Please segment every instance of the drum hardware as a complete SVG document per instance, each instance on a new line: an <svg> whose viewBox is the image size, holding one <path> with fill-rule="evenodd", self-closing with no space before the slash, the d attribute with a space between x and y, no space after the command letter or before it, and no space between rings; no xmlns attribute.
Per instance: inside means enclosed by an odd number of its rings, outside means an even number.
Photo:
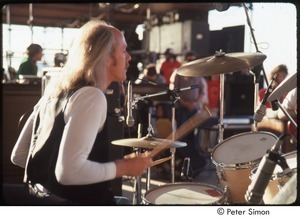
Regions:
<svg viewBox="0 0 300 220"><path fill-rule="evenodd" d="M261 63L266 59L266 55L259 53L240 53L242 52L224 54L226 53L221 50L220 51L216 51L215 55L208 57L189 62L185 64L178 68L177 72L179 75L186 76L194 77L201 76L209 76L226 73L235 72L255 66Z"/></svg>
<svg viewBox="0 0 300 220"><path fill-rule="evenodd" d="M175 142L176 123L175 118L175 103L178 101L179 97L175 94L182 91L193 89L196 88L200 87L197 85L193 85L195 86L190 86L182 88L177 88L173 90L169 90L160 92L153 94L143 96L130 99L130 103L127 105L134 106L137 101L144 100L145 98L149 98L162 95L169 94L172 102L172 130L171 137L168 139L174 142ZM175 157L176 149L171 147L170 146L171 157L172 155L171 164L171 182L174 183L175 181ZM151 114L149 114L149 127L151 126L150 121L151 123ZM167 144L165 141L164 144ZM150 135L149 132L148 135Z"/></svg>
<svg viewBox="0 0 300 220"><path fill-rule="evenodd" d="M297 201L297 193L298 195L297 186L297 174L295 173L286 183L284 186L278 193L274 194L274 198L273 196L270 201L267 202L267 204L280 204L278 205L287 204L297 204L296 199Z"/></svg>
<svg viewBox="0 0 300 220"><path fill-rule="evenodd" d="M223 120L224 112L224 73L236 72L241 70L255 66L261 63L266 59L266 55L259 53L233 53L225 54L221 49L220 51L216 51L215 55L205 58L189 62L185 64L178 68L177 73L183 76L210 76L220 74L220 113L219 136L219 143L223 142L224 126Z"/></svg>
<svg viewBox="0 0 300 220"><path fill-rule="evenodd" d="M259 162L267 150L268 150L273 146L277 139L277 138L274 134L266 132L248 132L242 133L229 137L222 142L217 145L213 150L211 156L212 162L216 165L216 169L219 183L223 189L227 186L228 192L228 196L227 200L231 203L244 204L246 203L244 196L246 192L247 188L250 184L249 175L251 171Z"/></svg>
<svg viewBox="0 0 300 220"><path fill-rule="evenodd" d="M224 204L227 202L226 197L227 192L223 191L219 188L215 186L207 184L202 183L188 182L181 182L177 183L165 184L164 185L156 187L146 192L143 198L143 204L162 205L198 205L219 204Z"/></svg>
<svg viewBox="0 0 300 220"><path fill-rule="evenodd" d="M282 134L277 141L271 149L267 151L267 154L265 154L260 162L255 176L254 175L254 179L249 186L248 189L245 194L245 198L248 204L261 204L264 193L267 186L274 171L276 164L278 164L285 170L287 169L286 173L290 173L291 171L288 166L284 157L283 157L279 154L279 150L282 144L284 139L286 136L286 134Z"/></svg>
<svg viewBox="0 0 300 220"><path fill-rule="evenodd" d="M223 171L223 169L221 166L220 168L216 170L217 175L219 179L219 180L223 180L226 181L225 174Z"/></svg>
<svg viewBox="0 0 300 220"><path fill-rule="evenodd" d="M162 151L168 148L169 148L168 143L171 138L172 138L175 140L177 140L188 134L190 132L196 127L198 126L210 117L211 117L211 114L208 108L206 106L200 113L196 113L177 129L176 132L174 132L167 137L166 142L164 141L162 142L151 151L150 154L152 158L154 157Z"/></svg>
<svg viewBox="0 0 300 220"><path fill-rule="evenodd" d="M201 123L203 122L211 116L210 110L206 107L202 112L194 115L182 125L177 129L177 131L170 134L168 138L161 141L157 141L153 144L153 138L150 133L144 138L131 139L127 139L112 141L112 144L124 146L137 147L139 151L142 148L149 148L153 150L149 153L152 158L162 151L168 148L174 149L174 143L180 145L175 145L181 147L183 143L185 147L187 143L179 142L174 140L181 138ZM140 204L140 194L141 196L140 189L140 180L138 176L135 186L138 186L135 188L136 194L137 203ZM141 137L141 132L138 132L138 137ZM175 172L173 168L171 172ZM139 125L139 130L141 130L140 127ZM169 139L173 138L173 140Z"/></svg>
<svg viewBox="0 0 300 220"><path fill-rule="evenodd" d="M272 91L272 92L268 98L267 101L271 102L272 101L282 110L291 123L292 127L293 125L296 130L297 128L297 124L291 116L282 106L278 99L283 96L289 92L297 86L297 73L293 73L295 74L289 75Z"/></svg>
<svg viewBox="0 0 300 220"><path fill-rule="evenodd" d="M297 84L297 73L293 73L295 74L290 74L274 89L267 99L267 101L269 101L270 102L282 97L292 90L292 89L296 88Z"/></svg>
<svg viewBox="0 0 300 220"><path fill-rule="evenodd" d="M151 150L155 149L159 144L163 143L167 145L171 148L175 148L184 147L187 145L185 142L174 141L166 139L156 138L155 138L150 134L151 135L148 134L147 136L140 138L133 138L121 139L110 142L115 145L120 146L130 147L146 149Z"/></svg>
<svg viewBox="0 0 300 220"><path fill-rule="evenodd" d="M257 107L256 108L257 103L257 99L259 91L258 82L256 84L256 79L255 82L254 82L256 86L255 85L254 102L254 113L255 111L254 118L254 131L257 131L257 123L262 121L262 120L266 113L266 103L267 99L272 91L273 91L273 87L272 86L273 82L276 78L277 72L272 78L272 79L269 85L259 106ZM256 77L256 74L253 75Z"/></svg>
<svg viewBox="0 0 300 220"><path fill-rule="evenodd" d="M254 100L256 100L258 96L257 97L258 92L259 88L258 82L260 73L261 71L263 74L263 76L265 80L266 85L269 86L268 80L267 77L263 64L261 61L259 65L254 65L253 71L255 74L256 80L254 85L256 85L255 88L255 93L257 94L253 94L257 96L255 96ZM248 11L248 9L245 3L242 3L245 13L248 25L250 30L251 36L253 40L256 51L257 52L259 53L260 52L258 47L254 33L254 30L251 23ZM258 102L254 103L254 111L255 111L257 103ZM256 125L255 128L256 130Z"/></svg>
<svg viewBox="0 0 300 220"><path fill-rule="evenodd" d="M284 159L288 165L285 166L289 168L284 168L278 164L277 163L270 179L266 188L263 195L263 203L266 204L272 204L272 201L275 196L283 189L285 185L290 179L293 176L297 173L297 151L295 151L285 154L280 154L280 157L284 158ZM251 183L255 176L258 168L258 166L257 166L251 171L251 175L249 177L251 181Z"/></svg>
<svg viewBox="0 0 300 220"><path fill-rule="evenodd" d="M142 196L141 192L142 188L141 190L141 176L137 176L135 177L134 186L134 192L135 192L133 196L133 204L141 204L141 194ZM142 134L142 129L141 124L138 124L138 138L140 138ZM135 150L136 154L140 154L141 153L141 149L139 148L135 148Z"/></svg>
<svg viewBox="0 0 300 220"><path fill-rule="evenodd" d="M180 176L183 181L192 181L192 170L190 166L191 165L190 162L190 158L187 157L185 158L184 159L181 171Z"/></svg>

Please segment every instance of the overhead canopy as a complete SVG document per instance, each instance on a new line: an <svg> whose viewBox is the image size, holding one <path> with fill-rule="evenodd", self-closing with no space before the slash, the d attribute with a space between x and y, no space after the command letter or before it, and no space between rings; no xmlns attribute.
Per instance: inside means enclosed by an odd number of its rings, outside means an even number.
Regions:
<svg viewBox="0 0 300 220"><path fill-rule="evenodd" d="M208 11L214 9L214 5L211 3L139 3L141 4L133 3L100 3L60 4L54 4L50 3L46 4L39 3L27 4L15 4L7 4L2 7L2 23L18 24L23 25L45 26L58 27L77 27L91 18L96 18L104 20L114 25L119 26L138 24L144 23L150 15L159 17L159 18L171 12L177 12L181 16L190 17L190 19L207 19L207 15Z"/></svg>

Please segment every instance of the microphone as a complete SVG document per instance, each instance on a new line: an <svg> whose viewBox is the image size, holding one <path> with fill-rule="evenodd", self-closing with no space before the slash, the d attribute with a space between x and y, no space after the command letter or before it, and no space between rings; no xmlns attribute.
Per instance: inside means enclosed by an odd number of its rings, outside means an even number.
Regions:
<svg viewBox="0 0 300 220"><path fill-rule="evenodd" d="M249 186L247 192L246 190L245 198L248 204L259 204L262 202L262 198L264 194L264 192L273 174L276 164L280 157L279 153L279 149L282 144L284 139L286 136L286 134L282 134L280 137L271 149L268 154L264 155L264 156L260 162L260 163L255 174L254 179Z"/></svg>
<svg viewBox="0 0 300 220"><path fill-rule="evenodd" d="M128 127L132 127L134 124L134 119L132 115L132 85L130 80L128 83L127 98L128 96L127 109L127 114L126 123Z"/></svg>
<svg viewBox="0 0 300 220"><path fill-rule="evenodd" d="M265 93L262 101L260 105L258 106L254 115L254 121L259 122L261 122L264 116L265 116L266 110L266 104L267 100L271 93L272 93L273 89L272 85L274 80L275 80L277 74L276 72L273 77Z"/></svg>

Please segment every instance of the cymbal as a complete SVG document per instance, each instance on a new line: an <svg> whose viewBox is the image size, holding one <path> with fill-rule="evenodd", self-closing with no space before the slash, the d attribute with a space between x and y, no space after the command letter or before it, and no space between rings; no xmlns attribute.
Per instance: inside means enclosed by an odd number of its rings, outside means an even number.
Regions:
<svg viewBox="0 0 300 220"><path fill-rule="evenodd" d="M112 144L120 146L134 147L139 148L153 149L161 143L163 142L167 144L165 145L170 145L170 148L176 148L183 147L187 146L187 144L183 142L175 141L164 139L160 139L149 136L145 136L147 137L137 138L132 138L116 140L111 142Z"/></svg>
<svg viewBox="0 0 300 220"><path fill-rule="evenodd" d="M192 77L201 76L210 76L218 74L234 72L243 70L243 69L252 67L257 65L261 63L266 59L266 55L259 53L233 53L225 54L224 52L220 51L213 56L189 62L183 65L177 69L177 74L184 76L194 76Z"/></svg>
<svg viewBox="0 0 300 220"><path fill-rule="evenodd" d="M282 97L292 90L292 89L296 88L297 84L297 73L293 73L295 74L289 74L274 90L269 96L267 100L268 101L270 102L274 100Z"/></svg>

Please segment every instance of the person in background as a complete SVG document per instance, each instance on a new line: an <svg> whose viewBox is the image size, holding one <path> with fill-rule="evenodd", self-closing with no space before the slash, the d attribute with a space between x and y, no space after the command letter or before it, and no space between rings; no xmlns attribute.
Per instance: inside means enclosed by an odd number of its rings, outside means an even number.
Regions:
<svg viewBox="0 0 300 220"><path fill-rule="evenodd" d="M277 105L273 102L266 102L266 110L265 115L262 119L257 125L257 131L265 131L270 132L274 134L279 137L282 133L287 133L287 121L280 118L279 117L280 112L278 114L279 109ZM288 69L286 65L282 64L281 64L277 66L270 72L269 79L269 83L273 91L277 88L288 75ZM294 148L294 144L289 141L289 140L291 136L287 135L290 137L286 137L282 145L282 152L286 153L287 152ZM260 105L264 97L267 90L268 89L264 88L260 90L259 95L259 101L258 106ZM281 104L287 94L284 94L282 97L278 98L278 100Z"/></svg>
<svg viewBox="0 0 300 220"><path fill-rule="evenodd" d="M262 120L262 121L257 124L257 130L260 131L269 131L277 135L280 135L284 130L284 126L283 121L278 119L277 111L278 109L277 105L274 103L266 102L266 110L265 115ZM282 64L277 66L270 72L269 79L269 83L272 89L272 91L287 77L288 73L288 69L286 65ZM259 91L259 94L257 106L259 106L261 103L267 91L267 88L264 88ZM286 94L278 100L281 102Z"/></svg>
<svg viewBox="0 0 300 220"><path fill-rule="evenodd" d="M213 117L218 117L220 108L220 75L218 74L217 74L210 76L210 78L211 79L207 80L208 91L209 107L211 111Z"/></svg>
<svg viewBox="0 0 300 220"><path fill-rule="evenodd" d="M58 83L47 87L44 96L40 99L26 123L12 151L11 160L15 165L25 168L24 181L33 196L41 201L58 198L70 204L83 205L115 205L116 201L110 187L110 180L124 176L140 176L148 167L153 165L151 157L146 153L137 155L132 154L114 161L109 161L108 152L108 143L107 102L104 94L108 86L113 82L124 82L126 78L126 73L131 57L127 51L127 45L123 34L116 28L100 20L91 20L81 27L72 47L69 52L69 56Z"/></svg>
<svg viewBox="0 0 300 220"><path fill-rule="evenodd" d="M145 69L144 72L144 78L143 76L142 80L147 81L151 83L152 82L156 84L166 84L166 80L165 79L162 75L158 74L157 73L155 64L148 64Z"/></svg>
<svg viewBox="0 0 300 220"><path fill-rule="evenodd" d="M38 44L31 44L27 49L24 57L21 62L21 63L17 72L17 79L19 79L20 75L37 75L38 69L37 64L36 66L37 61L41 60L42 56L43 48Z"/></svg>
<svg viewBox="0 0 300 220"><path fill-rule="evenodd" d="M189 77L177 75L176 71L172 74L175 82L171 82L170 87L171 91L175 88L182 88L190 86L198 85L199 87L194 89L183 91L179 93L180 98L179 103L176 114L177 127L180 127L186 121L191 117L198 112L202 111L203 107L208 104L207 85L205 78L201 76ZM206 164L206 159L200 149L200 139L199 135L198 128L195 129L180 141L187 143L187 147L180 148L176 151L176 155L184 159L189 156L194 177L201 172L204 168ZM195 60L197 56L194 52L191 51L186 53L185 58L185 62L189 62Z"/></svg>
<svg viewBox="0 0 300 220"><path fill-rule="evenodd" d="M297 88L294 88L287 94L283 100L282 105L282 106L288 113L292 118L296 118L297 116ZM286 120L288 118L280 108L278 111L278 118Z"/></svg>
<svg viewBox="0 0 300 220"><path fill-rule="evenodd" d="M168 137L172 132L171 112L170 104L159 103L155 105L156 112L156 116L154 124L155 136L155 137L164 139Z"/></svg>
<svg viewBox="0 0 300 220"><path fill-rule="evenodd" d="M287 136L282 145L282 153L287 153L292 151L297 150L297 139L298 135L297 129L288 118L283 111L279 108L277 112L278 116L278 118L284 122L285 126L285 132ZM296 124L297 122L297 88L294 88L286 95L282 103L282 108L290 115Z"/></svg>
<svg viewBox="0 0 300 220"><path fill-rule="evenodd" d="M272 86L271 84L273 90L287 77L288 73L288 69L286 65L282 64L277 66L270 72L269 79L269 83L273 82L272 83ZM259 91L259 100L258 98L259 103L262 101L266 92L267 88L264 88ZM270 109L272 107L270 102L267 102L266 105L267 108Z"/></svg>
<svg viewBox="0 0 300 220"><path fill-rule="evenodd" d="M170 84L170 78L175 69L179 68L181 65L179 61L177 61L176 56L172 48L168 48L165 52L164 54L166 58L166 59L162 64L160 70L160 75L161 73L164 77L167 84Z"/></svg>

